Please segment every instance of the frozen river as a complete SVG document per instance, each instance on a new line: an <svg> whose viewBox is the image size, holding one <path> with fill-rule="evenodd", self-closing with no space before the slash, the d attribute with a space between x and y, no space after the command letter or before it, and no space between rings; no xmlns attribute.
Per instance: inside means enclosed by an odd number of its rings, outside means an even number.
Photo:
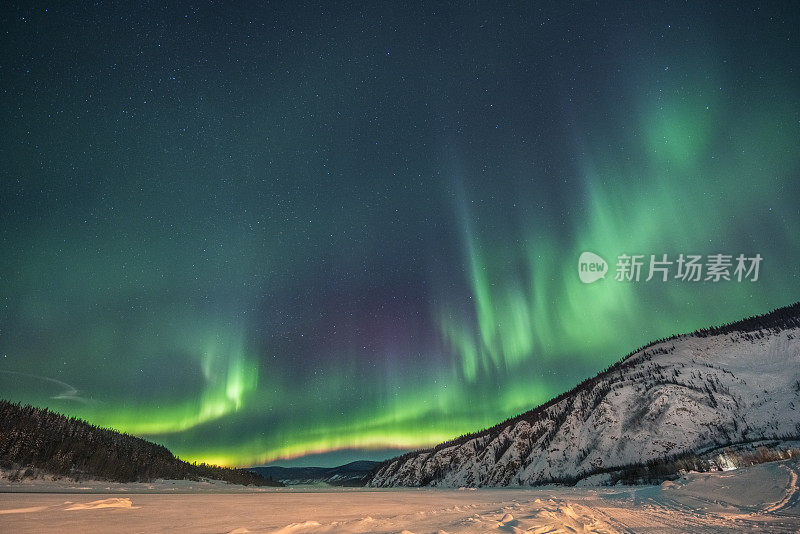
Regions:
<svg viewBox="0 0 800 534"><path fill-rule="evenodd" d="M765 464L723 473L689 474L683 479L658 486L598 488L474 489L413 489L379 490L295 488L269 489L255 492L213 484L164 481L152 484L111 485L107 483L63 484L41 482L24 485L4 483L0 489L0 526L1 532L185 532L234 533L403 532L425 533L484 532L693 532L744 531L797 532L800 528L798 463L790 461Z"/></svg>

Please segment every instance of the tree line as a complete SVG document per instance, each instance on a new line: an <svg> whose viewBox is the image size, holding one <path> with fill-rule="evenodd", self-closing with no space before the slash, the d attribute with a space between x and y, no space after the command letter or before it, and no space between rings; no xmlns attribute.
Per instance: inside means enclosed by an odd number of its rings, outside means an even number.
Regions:
<svg viewBox="0 0 800 534"><path fill-rule="evenodd" d="M172 480L209 478L237 484L263 486L282 486L281 483L248 470L185 462L177 458L165 447L141 438L99 427L77 418L64 416L46 409L0 400L0 468L14 471L17 477L33 476L37 469L54 476L76 479L99 479L117 482L147 482L157 479L168 479Z"/></svg>

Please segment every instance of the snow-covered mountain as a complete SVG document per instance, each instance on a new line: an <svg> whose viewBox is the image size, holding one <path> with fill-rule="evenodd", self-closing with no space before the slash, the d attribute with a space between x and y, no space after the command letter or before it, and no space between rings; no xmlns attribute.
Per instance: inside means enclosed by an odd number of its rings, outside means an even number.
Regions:
<svg viewBox="0 0 800 534"><path fill-rule="evenodd" d="M684 452L700 452L722 445L762 439L796 439L800 432L800 302L759 317L658 341L632 353L602 373L541 406L484 431L386 461L372 474L368 486L491 486L524 485L576 479L612 468L672 457Z"/></svg>

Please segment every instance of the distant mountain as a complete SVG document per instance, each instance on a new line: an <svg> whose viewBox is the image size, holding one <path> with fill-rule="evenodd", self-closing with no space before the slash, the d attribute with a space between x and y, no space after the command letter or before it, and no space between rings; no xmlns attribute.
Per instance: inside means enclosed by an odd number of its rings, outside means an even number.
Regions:
<svg viewBox="0 0 800 534"><path fill-rule="evenodd" d="M318 467L283 467L271 466L250 468L250 470L262 476L271 478L288 485L303 484L325 483L336 486L363 486L367 475L375 469L381 462L363 460L349 463L341 466L328 468Z"/></svg>
<svg viewBox="0 0 800 534"><path fill-rule="evenodd" d="M155 479L198 479L202 477L239 484L263 486L282 486L282 484L247 470L184 462L175 457L166 447L136 437L95 426L76 418L69 418L47 410L0 400L0 468L12 471L14 476L27 477L38 471L58 477L67 477L77 479L98 479L121 482L151 481Z"/></svg>
<svg viewBox="0 0 800 534"><path fill-rule="evenodd" d="M667 462L686 458L725 446L771 440L772 446L800 437L800 302L765 315L654 342L630 354L600 374L544 404L489 429L460 437L427 450L412 452L382 463L368 479L369 486L488 486L533 485L551 482L573 483L590 475L634 468L642 471L662 469Z"/></svg>

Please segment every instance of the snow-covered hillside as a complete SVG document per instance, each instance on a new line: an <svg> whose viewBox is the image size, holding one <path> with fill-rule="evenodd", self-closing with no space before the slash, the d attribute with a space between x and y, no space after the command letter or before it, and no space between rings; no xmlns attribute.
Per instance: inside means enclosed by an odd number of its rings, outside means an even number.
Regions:
<svg viewBox="0 0 800 534"><path fill-rule="evenodd" d="M482 432L467 436L425 451L412 453L383 463L368 483L372 486L496 486L536 484L554 480L573 480L605 469L664 458L685 452L700 452L720 445L764 438L785 438L800 435L800 303L763 316L661 341L629 355L608 370L545 405Z"/></svg>

